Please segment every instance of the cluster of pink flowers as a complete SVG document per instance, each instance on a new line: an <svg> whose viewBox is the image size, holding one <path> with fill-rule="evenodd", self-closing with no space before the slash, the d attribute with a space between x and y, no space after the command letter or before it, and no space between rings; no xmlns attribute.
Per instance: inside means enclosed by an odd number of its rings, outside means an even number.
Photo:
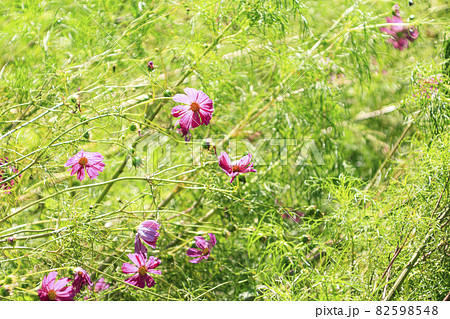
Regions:
<svg viewBox="0 0 450 319"><path fill-rule="evenodd" d="M155 286L155 280L150 274L160 275L161 271L156 269L162 262L156 258L148 255L147 245L152 248L156 249L160 226L155 220L147 220L138 225L135 236L134 253L127 255L132 263L123 263L121 269L123 273L133 275L124 281L129 284L140 288L151 287ZM214 111L213 102L204 92L191 88L187 88L183 91L187 94L176 94L173 98L174 102L183 103L172 108L172 116L179 118L176 124L185 139L189 141L190 130L202 125L209 125ZM80 292L84 286L94 286L86 270L78 267L75 271L75 277L71 286L67 286L71 279L65 278L56 281L57 272L51 272L43 279L42 287L38 292L40 300L73 300L74 296ZM77 175L78 180L82 181L86 174L93 180L105 169L104 157L98 152L89 153L82 150L67 160L64 166L69 168L71 175ZM240 174L251 172L256 172L251 161L253 155L249 154L232 163L227 152L222 152L218 159L219 165L226 174L231 177L230 184ZM189 260L190 263L198 263L209 258L212 250L217 242L215 235L209 232L210 241L200 236L195 236L195 244L197 248L187 248L186 255L194 259ZM108 288L102 277L95 286L94 291L100 291ZM149 61L148 67L153 71L153 63Z"/></svg>
<svg viewBox="0 0 450 319"><path fill-rule="evenodd" d="M388 40L394 47L395 49L402 50L409 47L409 42L413 42L417 39L419 34L417 29L413 26L393 25L387 28L385 27L380 28L381 31L391 36ZM394 8L394 12L392 17L386 17L387 23L398 24L402 24L404 23L400 15L399 6L395 4Z"/></svg>
<svg viewBox="0 0 450 319"><path fill-rule="evenodd" d="M75 276L73 280L66 277L57 280L58 271L51 272L43 278L41 289L38 289L38 295L41 301L73 301L74 297L79 294L84 286L92 287L93 284L89 275L82 267L76 267L74 270ZM95 287L95 292L99 292L108 289L110 285L106 285L104 278L100 278ZM68 285L68 284L72 281L72 285Z"/></svg>
<svg viewBox="0 0 450 319"><path fill-rule="evenodd" d="M424 78L420 75L419 74L419 79L417 83L417 87L415 89L415 93L412 95L415 97L427 98L428 99L435 97L439 90L439 88L442 82L442 80L439 76L437 77L432 77L434 76Z"/></svg>
<svg viewBox="0 0 450 319"><path fill-rule="evenodd" d="M208 125L212 119L212 115L214 111L213 102L208 95L201 91L191 88L187 88L183 91L187 94L176 94L173 98L174 101L183 104L175 106L172 110L172 116L179 118L175 125L188 142L190 136L190 130L201 125ZM226 174L231 178L230 182L231 184L237 175L250 172L256 172L251 161L252 155L249 154L245 156L238 161L231 162L229 156L226 152L222 152L219 157L219 165Z"/></svg>
<svg viewBox="0 0 450 319"><path fill-rule="evenodd" d="M18 173L18 169L8 163L8 158L4 157L6 158L0 158L0 192L3 191L8 194L11 193L11 189L14 187L15 183L14 179L2 183L2 181L7 179L13 175L17 174ZM17 176L21 178L21 175Z"/></svg>
<svg viewBox="0 0 450 319"><path fill-rule="evenodd" d="M162 262L156 258L147 254L147 249L142 241L146 244L155 249L157 240L159 236L158 232L160 225L154 220L143 221L138 227L135 242L135 253L127 254L132 263L123 263L122 268L122 272L126 274L133 274L124 281L129 284L140 288L151 287L155 286L155 279L149 274L156 274L160 275L161 271L156 269ZM89 275L84 269L77 267L74 270L75 276L71 285L69 285L71 279L65 277L58 280L56 278L58 273L54 271L45 276L42 282L42 287L38 291L39 298L43 301L73 301L74 297L82 291L83 287L88 286L92 288L93 284ZM195 237L196 244L199 249L189 248L186 253L190 257L196 257L189 262L196 263L209 258L212 249L217 242L214 234L210 233L210 240L206 241L203 237L199 236ZM98 292L110 288L105 282L104 278L100 278L93 291Z"/></svg>

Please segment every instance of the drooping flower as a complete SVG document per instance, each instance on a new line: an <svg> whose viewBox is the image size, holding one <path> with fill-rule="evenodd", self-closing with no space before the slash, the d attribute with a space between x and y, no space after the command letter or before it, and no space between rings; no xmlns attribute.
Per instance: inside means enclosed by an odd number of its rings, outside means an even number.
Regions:
<svg viewBox="0 0 450 319"><path fill-rule="evenodd" d="M72 284L74 288L75 293L79 293L84 286L87 285L91 286L93 285L90 277L86 271L80 267L77 267L74 269L75 277Z"/></svg>
<svg viewBox="0 0 450 319"><path fill-rule="evenodd" d="M182 105L178 105L173 108L171 113L175 117L179 117L179 120L176 122L175 127L179 126L182 134L187 141L190 128L195 128L201 125L208 125L212 117L214 110L213 105L213 101L202 91L190 88L185 88L184 91L187 94L177 94L173 96L173 100L178 103L183 103Z"/></svg>
<svg viewBox="0 0 450 319"><path fill-rule="evenodd" d="M231 177L230 183L232 183L236 176L240 174L251 172L256 172L256 169L253 168L254 163L251 162L252 157L251 153L241 158L240 160L232 162L231 161L228 154L226 152L222 152L219 157L219 165L226 174Z"/></svg>
<svg viewBox="0 0 450 319"><path fill-rule="evenodd" d="M190 248L186 251L186 254L190 257L198 257L196 258L188 261L192 263L197 263L201 261L202 260L206 260L209 258L212 248L216 245L217 241L215 235L211 233L209 233L210 240L206 241L202 236L196 236L195 239L196 243L195 241L196 246L200 249Z"/></svg>
<svg viewBox="0 0 450 319"><path fill-rule="evenodd" d="M38 290L38 295L41 301L73 301L74 295L75 297L75 292L73 286L67 286L70 280L69 278L63 278L57 281L56 279L58 272L54 271L45 276L42 282L42 288Z"/></svg>
<svg viewBox="0 0 450 319"><path fill-rule="evenodd" d="M92 180L98 177L99 173L103 171L105 166L103 157L100 153L96 152L91 153L81 150L74 156L69 159L64 166L67 167L71 167L71 175L77 174L78 180L82 181L85 177L85 171L88 175Z"/></svg>
<svg viewBox="0 0 450 319"><path fill-rule="evenodd" d="M105 283L105 280L102 276L97 282L95 285L94 290L95 294L96 293L106 290L110 287L110 285Z"/></svg>
<svg viewBox="0 0 450 319"><path fill-rule="evenodd" d="M2 183L2 181L7 179L13 175L17 174L19 172L17 168L10 164L8 164L8 158L4 157L6 158L0 158L0 191L2 190L6 192L4 193L10 194L12 189L16 183L14 179ZM21 178L21 175L17 176Z"/></svg>
<svg viewBox="0 0 450 319"><path fill-rule="evenodd" d="M134 254L128 254L128 256L133 263L133 264L128 263L124 263L122 267L122 272L128 274L135 274L124 281L128 283L137 287L143 288L146 286L151 287L155 285L155 281L148 273L161 274L161 271L154 269L162 262L151 255L147 260L147 255L142 253L138 254Z"/></svg>
<svg viewBox="0 0 450 319"><path fill-rule="evenodd" d="M419 34L417 29L413 26L392 25L388 28L384 27L380 28L381 31L391 36L388 40L396 49L401 50L409 47L409 42L413 42L417 39ZM387 23L394 23L398 24L403 23L402 19L399 12L391 17L386 17Z"/></svg>
<svg viewBox="0 0 450 319"><path fill-rule="evenodd" d="M152 220L142 222L137 229L137 233L135 239L135 253L147 253L147 248L142 244L141 240L148 245L154 249L156 249L156 243L159 236L158 229L159 231L160 225L156 221Z"/></svg>

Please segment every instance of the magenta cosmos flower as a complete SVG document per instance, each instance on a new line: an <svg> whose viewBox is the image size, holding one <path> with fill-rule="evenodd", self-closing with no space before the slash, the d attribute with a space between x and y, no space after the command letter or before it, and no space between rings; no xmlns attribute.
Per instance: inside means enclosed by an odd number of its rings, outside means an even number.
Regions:
<svg viewBox="0 0 450 319"><path fill-rule="evenodd" d="M189 257L198 257L196 258L188 261L192 263L197 263L201 261L202 260L207 260L209 257L212 249L216 244L217 243L215 235L211 233L209 233L210 240L206 241L202 236L196 236L195 239L196 243L195 241L196 246L200 249L190 248L188 249L186 253Z"/></svg>
<svg viewBox="0 0 450 319"><path fill-rule="evenodd" d="M249 154L243 157L238 161L231 162L229 156L226 152L222 152L219 157L219 165L226 174L231 177L230 183L232 183L236 176L241 173L256 172L256 171L253 167L254 164L251 161L252 156L253 155Z"/></svg>
<svg viewBox="0 0 450 319"><path fill-rule="evenodd" d="M208 125L212 117L214 110L213 105L213 101L202 91L190 88L185 88L184 91L187 94L177 94L173 96L173 100L178 103L182 103L182 105L178 105L173 108L171 113L175 117L179 117L179 120L175 123L176 128L179 125L181 133L182 133L186 140L188 140L187 136L191 128L195 128L201 125Z"/></svg>
<svg viewBox="0 0 450 319"><path fill-rule="evenodd" d="M397 26L393 25L388 28L384 27L380 28L381 31L391 36L388 40L393 45L395 49L402 50L409 47L409 42L413 42L417 39L419 34L417 29L414 27ZM391 17L386 17L387 23L403 23L402 18L398 14Z"/></svg>
<svg viewBox="0 0 450 319"><path fill-rule="evenodd" d="M161 274L161 271L154 269L162 262L151 255L147 261L147 255L142 253L138 254L128 254L128 256L135 265L128 263L124 263L122 267L122 272L128 274L135 274L124 281L128 283L137 287L143 288L146 286L151 287L155 285L155 280L147 273Z"/></svg>
<svg viewBox="0 0 450 319"><path fill-rule="evenodd" d="M147 253L147 248L142 244L141 240L148 245L154 249L156 249L156 243L159 236L158 229L159 231L160 225L156 221L152 220L142 222L138 227L135 239L135 253Z"/></svg>
<svg viewBox="0 0 450 319"><path fill-rule="evenodd" d="M75 297L75 292L72 286L66 286L70 280L69 278L63 278L57 281L56 280L57 275L57 271L49 272L48 276L44 276L42 284L42 288L38 290L38 295L41 301L73 301L74 295Z"/></svg>
<svg viewBox="0 0 450 319"><path fill-rule="evenodd" d="M88 175L92 180L98 177L99 173L103 171L105 166L103 157L100 153L96 152L91 153L81 150L74 156L69 159L64 166L67 167L71 167L71 175L77 174L78 180L82 181L85 177L85 171Z"/></svg>
<svg viewBox="0 0 450 319"><path fill-rule="evenodd" d="M93 285L90 277L86 271L80 267L76 267L74 270L75 276L72 285L74 289L75 293L79 293L84 286L87 285L91 286Z"/></svg>

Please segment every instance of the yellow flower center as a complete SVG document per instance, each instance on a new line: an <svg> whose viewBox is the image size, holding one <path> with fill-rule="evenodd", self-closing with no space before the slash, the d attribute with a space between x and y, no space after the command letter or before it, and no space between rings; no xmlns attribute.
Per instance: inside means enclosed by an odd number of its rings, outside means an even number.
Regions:
<svg viewBox="0 0 450 319"><path fill-rule="evenodd" d="M239 172L240 170L238 165L236 165L232 167L232 172Z"/></svg>
<svg viewBox="0 0 450 319"><path fill-rule="evenodd" d="M192 104L191 102L190 109L191 110L194 112L198 112L200 109L200 105L198 103L194 102Z"/></svg>
<svg viewBox="0 0 450 319"><path fill-rule="evenodd" d="M138 269L140 270L138 271L141 276L143 276L147 274L147 270L146 266L142 266Z"/></svg>
<svg viewBox="0 0 450 319"><path fill-rule="evenodd" d="M88 161L86 157L81 157L79 160L79 164L82 165L86 165Z"/></svg>
<svg viewBox="0 0 450 319"><path fill-rule="evenodd" d="M52 301L56 300L56 292L54 290L50 290L48 293L48 298Z"/></svg>
<svg viewBox="0 0 450 319"><path fill-rule="evenodd" d="M208 249L210 248L204 248L202 251L202 255L204 256L208 254L210 250Z"/></svg>

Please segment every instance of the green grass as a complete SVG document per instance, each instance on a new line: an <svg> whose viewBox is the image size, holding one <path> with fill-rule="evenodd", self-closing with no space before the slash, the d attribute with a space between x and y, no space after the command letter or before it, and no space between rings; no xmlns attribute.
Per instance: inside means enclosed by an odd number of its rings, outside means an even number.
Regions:
<svg viewBox="0 0 450 319"><path fill-rule="evenodd" d="M0 299L35 300L44 275L53 270L72 279L72 269L80 265L96 280L103 276L112 287L98 295L85 290L76 299L123 300L383 300L441 300L450 292L448 222L449 133L449 90L444 45L450 8L445 0L415 1L414 7L400 2L403 20L412 15L420 37L402 52L394 49L380 30L395 1L259 1L72 1L10 1L0 6L0 158L7 157L22 173L11 193L0 192ZM120 268L134 250L134 234L138 223L153 218L162 225L156 249L148 252L162 260L154 287L136 290L126 284ZM192 140L186 143L174 128L172 96L188 87L202 90L214 100L215 111L211 123L192 130ZM202 139L213 138L218 154L224 150L237 158L250 151L254 156L256 172L233 184L218 166L216 154L201 149ZM105 155L106 168L96 180L77 181L62 165L80 149ZM194 244L194 236L215 233L218 242L208 262L189 264L185 251ZM434 76L443 79L434 98L417 95L420 79ZM395 283L416 252L418 256L401 285ZM281 216L294 211L305 213L298 224ZM104 192L106 181L123 177ZM6 238L16 235L16 246L8 245ZM151 73L146 66L151 59L157 67ZM370 114L394 105L384 114ZM402 249L389 268L397 247Z"/></svg>

